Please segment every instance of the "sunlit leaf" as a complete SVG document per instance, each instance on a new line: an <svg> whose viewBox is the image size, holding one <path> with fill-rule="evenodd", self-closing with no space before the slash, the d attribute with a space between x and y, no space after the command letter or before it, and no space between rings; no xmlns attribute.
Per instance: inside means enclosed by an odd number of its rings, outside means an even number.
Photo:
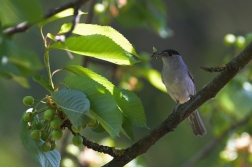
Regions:
<svg viewBox="0 0 252 167"><path fill-rule="evenodd" d="M49 18L38 23L38 26L41 27L42 27L47 24L51 22L65 17L72 16L74 13L74 9L72 8L68 8L70 9L67 9L56 14ZM80 11L79 10L79 15L86 14L88 13L84 13Z"/></svg>
<svg viewBox="0 0 252 167"><path fill-rule="evenodd" d="M112 40L112 39L106 36L98 34L93 34L95 35L79 36L73 36L66 39L64 43L60 42L56 42L49 47L49 49L60 49L69 51L78 54L93 57L107 61L117 64L122 65L131 65L137 62L138 62L133 56L132 54L126 51Z"/></svg>
<svg viewBox="0 0 252 167"><path fill-rule="evenodd" d="M164 92L167 92L166 88L165 87L165 86L162 81L160 72L156 71L158 70L150 69L149 69L142 71L142 72L146 73L144 74L145 76L152 85L158 89Z"/></svg>
<svg viewBox="0 0 252 167"><path fill-rule="evenodd" d="M111 27L109 26L105 26L90 24L77 24L75 27L75 29L73 31L74 34L83 35L83 36L92 35L98 34L103 35L111 39L122 48L129 53L134 54L132 55L138 56L135 50L130 42L120 33ZM69 22L68 24L64 24L61 28L60 33L63 33L68 32L71 27L71 25Z"/></svg>

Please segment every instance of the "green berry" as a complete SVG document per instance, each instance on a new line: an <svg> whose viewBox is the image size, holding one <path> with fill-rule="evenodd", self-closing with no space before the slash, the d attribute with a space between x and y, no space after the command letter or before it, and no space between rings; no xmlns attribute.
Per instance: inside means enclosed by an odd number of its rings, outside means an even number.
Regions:
<svg viewBox="0 0 252 167"><path fill-rule="evenodd" d="M73 144L76 146L82 145L83 139L82 137L77 135L78 136L74 136L72 140Z"/></svg>
<svg viewBox="0 0 252 167"><path fill-rule="evenodd" d="M51 143L49 142L44 142L42 146L42 150L45 152L49 151L51 148Z"/></svg>
<svg viewBox="0 0 252 167"><path fill-rule="evenodd" d="M72 124L71 128L73 132L78 133L79 133L80 129L78 129L73 125Z"/></svg>
<svg viewBox="0 0 252 167"><path fill-rule="evenodd" d="M30 134L31 139L35 140L39 140L41 138L41 134L39 130L35 129L37 130L33 130Z"/></svg>
<svg viewBox="0 0 252 167"><path fill-rule="evenodd" d="M44 113L44 119L50 121L54 118L55 114L55 111L51 109L47 109Z"/></svg>
<svg viewBox="0 0 252 167"><path fill-rule="evenodd" d="M50 126L54 129L59 129L62 123L62 120L60 118L56 118L54 119L50 122Z"/></svg>
<svg viewBox="0 0 252 167"><path fill-rule="evenodd" d="M55 141L51 141L51 147L50 151L54 150L56 147L56 142Z"/></svg>
<svg viewBox="0 0 252 167"><path fill-rule="evenodd" d="M88 124L88 126L93 128L97 128L99 124L98 121L97 121L94 119L92 119Z"/></svg>
<svg viewBox="0 0 252 167"><path fill-rule="evenodd" d="M54 140L58 140L62 138L63 134L62 130L56 129L55 128L52 132L52 137Z"/></svg>
<svg viewBox="0 0 252 167"><path fill-rule="evenodd" d="M32 122L34 120L34 116L32 112L26 112L23 116L23 120L26 122Z"/></svg>
<svg viewBox="0 0 252 167"><path fill-rule="evenodd" d="M27 128L27 130L31 130L32 128L32 126L28 125Z"/></svg>
<svg viewBox="0 0 252 167"><path fill-rule="evenodd" d="M36 129L40 130L43 126L43 122L38 122L35 126Z"/></svg>
<svg viewBox="0 0 252 167"><path fill-rule="evenodd" d="M25 104L27 106L31 106L34 102L34 98L31 96L27 96L23 98L23 104Z"/></svg>
<svg viewBox="0 0 252 167"><path fill-rule="evenodd" d="M46 141L48 138L50 134L48 131L43 131L41 135L41 139L44 141Z"/></svg>

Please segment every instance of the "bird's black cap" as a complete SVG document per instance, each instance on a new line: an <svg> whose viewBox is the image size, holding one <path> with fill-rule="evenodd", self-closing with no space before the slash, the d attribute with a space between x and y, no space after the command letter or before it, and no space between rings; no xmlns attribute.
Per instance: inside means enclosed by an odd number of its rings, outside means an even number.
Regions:
<svg viewBox="0 0 252 167"><path fill-rule="evenodd" d="M162 54L167 53L168 53L169 56L176 55L180 55L176 50L170 49L166 49L168 50L163 50L160 54L164 53Z"/></svg>

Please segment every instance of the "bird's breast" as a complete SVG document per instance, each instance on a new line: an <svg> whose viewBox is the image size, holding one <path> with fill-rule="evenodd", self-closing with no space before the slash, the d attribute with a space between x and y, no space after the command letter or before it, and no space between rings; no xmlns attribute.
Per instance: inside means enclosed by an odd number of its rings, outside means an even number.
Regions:
<svg viewBox="0 0 252 167"><path fill-rule="evenodd" d="M190 99L190 96L194 94L194 84L192 80L187 73L179 71L163 70L162 71L162 78L163 82L165 85L169 95L171 96L173 100L180 103L184 103Z"/></svg>

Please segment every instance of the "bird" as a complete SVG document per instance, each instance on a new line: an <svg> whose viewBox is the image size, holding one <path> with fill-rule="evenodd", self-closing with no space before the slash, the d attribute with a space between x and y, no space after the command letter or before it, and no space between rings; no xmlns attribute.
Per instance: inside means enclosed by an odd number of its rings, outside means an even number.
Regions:
<svg viewBox="0 0 252 167"><path fill-rule="evenodd" d="M161 72L162 80L164 84L168 93L171 97L176 103L175 111L179 105L184 103L188 101L196 92L196 89L192 73L189 70L187 66L184 62L181 55L175 50L171 49L164 50L158 54L156 49L154 47L152 57L161 57L163 63L162 74ZM206 135L207 131L203 122L199 114L198 110L196 110L188 116L193 132L196 136L201 136Z"/></svg>

